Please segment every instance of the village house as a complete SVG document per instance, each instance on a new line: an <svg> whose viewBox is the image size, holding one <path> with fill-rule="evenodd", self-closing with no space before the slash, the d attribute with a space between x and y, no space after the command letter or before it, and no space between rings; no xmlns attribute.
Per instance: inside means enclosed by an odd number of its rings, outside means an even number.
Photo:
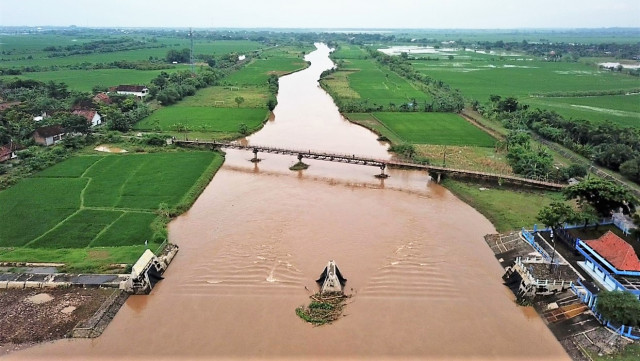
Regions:
<svg viewBox="0 0 640 361"><path fill-rule="evenodd" d="M16 143L11 142L10 143L2 146L0 146L0 163L12 159L16 158L17 156L15 152L17 149Z"/></svg>
<svg viewBox="0 0 640 361"><path fill-rule="evenodd" d="M578 280L578 284L574 291L584 303L588 305L594 312L598 294L601 290L630 292L640 299L640 261L633 247L613 232L609 231L596 240L583 241L578 239L576 243L576 250L586 259L577 264L593 279L594 283ZM640 339L640 329L617 324L614 329L622 335L635 339Z"/></svg>
<svg viewBox="0 0 640 361"><path fill-rule="evenodd" d="M146 86L136 85L119 85L116 89L117 94L129 95L133 95L141 99L147 95L149 91L149 90Z"/></svg>
<svg viewBox="0 0 640 361"><path fill-rule="evenodd" d="M81 109L77 109L72 112L72 114L81 116L87 119L88 124L89 124L93 127L102 124L102 117L94 110Z"/></svg>
<svg viewBox="0 0 640 361"><path fill-rule="evenodd" d="M36 129L32 134L34 141L38 144L49 146L54 144L62 140L66 133L64 129L61 125L52 125L48 126L42 127Z"/></svg>
<svg viewBox="0 0 640 361"><path fill-rule="evenodd" d="M106 93L102 92L97 94L93 97L93 101L96 103L100 104L104 104L108 105L112 103L112 101L111 99Z"/></svg>

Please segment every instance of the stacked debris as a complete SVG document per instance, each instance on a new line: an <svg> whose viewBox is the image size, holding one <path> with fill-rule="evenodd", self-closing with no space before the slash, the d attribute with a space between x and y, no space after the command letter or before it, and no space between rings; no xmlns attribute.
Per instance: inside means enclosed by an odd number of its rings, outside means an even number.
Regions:
<svg viewBox="0 0 640 361"><path fill-rule="evenodd" d="M329 261L322 274L316 282L321 285L320 292L310 296L312 302L307 306L301 306L296 309L296 314L305 321L317 325L321 325L331 323L340 318L347 301L350 297L343 293L343 288L347 280L341 274L334 261Z"/></svg>

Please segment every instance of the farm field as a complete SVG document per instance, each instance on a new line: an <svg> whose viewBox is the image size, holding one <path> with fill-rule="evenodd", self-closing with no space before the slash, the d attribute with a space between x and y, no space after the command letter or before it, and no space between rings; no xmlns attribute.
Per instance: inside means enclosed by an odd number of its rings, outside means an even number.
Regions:
<svg viewBox="0 0 640 361"><path fill-rule="evenodd" d="M190 204L194 190L202 179L208 180L222 162L222 156L212 152L177 152L165 153L114 155L87 155L73 157L15 185L0 193L0 253L0 261L66 262L70 268L83 267L95 270L113 263L133 263L145 249L144 241L149 240L149 247L154 251L164 239L163 223L159 221L158 208L170 209Z"/></svg>
<svg viewBox="0 0 640 361"><path fill-rule="evenodd" d="M169 73L181 70L185 67L179 66L171 69L157 70L114 69L78 70L66 70L25 73L19 76L6 76L0 77L0 79L11 79L16 78L31 79L46 82L52 81L57 82L63 82L67 84L70 90L75 90L87 92L91 92L94 86L108 87L123 84L148 84L151 80L159 75L163 71Z"/></svg>
<svg viewBox="0 0 640 361"><path fill-rule="evenodd" d="M565 92L569 95L573 92L622 90L631 91L640 88L640 78L600 69L582 63L552 62L511 58L507 59L480 60L466 61L468 60L452 60L430 61L413 61L413 66L422 73L449 84L453 88L459 88L464 96L484 103L488 101L490 95L515 96L522 102L531 106L551 109L566 117L583 118L597 122L612 121L624 126L640 126L637 121L640 110L640 103L637 96L606 96L575 98L555 97L560 92ZM537 96L554 95L547 97Z"/></svg>
<svg viewBox="0 0 640 361"><path fill-rule="evenodd" d="M244 123L247 127L248 131L254 131L260 128L268 116L268 110L266 108L224 108L189 106L184 106L181 104L158 109L151 115L136 124L135 129L143 130L172 131L190 131L207 132L228 134L231 133L238 133L240 125Z"/></svg>
<svg viewBox="0 0 640 361"><path fill-rule="evenodd" d="M588 119L597 123L606 122L614 118L614 116L617 124L627 127L640 127L640 94L633 95L621 95L582 97L548 98L527 98L525 102L535 108L554 110L568 118L581 119Z"/></svg>
<svg viewBox="0 0 640 361"><path fill-rule="evenodd" d="M488 147L493 147L495 142L493 138L486 133L469 123L457 114L449 113L396 112L377 112L370 115L405 143L420 144L469 146ZM363 119L361 115L356 117ZM351 117L350 113L346 116Z"/></svg>
<svg viewBox="0 0 640 361"><path fill-rule="evenodd" d="M91 54L83 54L60 57L47 57L51 53L43 50L47 46L66 46L80 44L92 41L110 39L108 36L85 38L76 38L72 36L50 35L3 35L0 40L4 54L0 54L0 66L5 67L52 66L62 66L86 63L110 63L114 61L124 60L131 61L147 60L151 57L164 59L169 50L179 50L190 47L189 39L185 38L156 38L153 42L148 38L135 38L133 39L147 41L148 48ZM217 40L195 39L194 44L194 53L199 54L207 54L220 55L235 52L241 54L264 48L263 44L257 42L245 40Z"/></svg>
<svg viewBox="0 0 640 361"><path fill-rule="evenodd" d="M285 56L281 55L272 56L268 51L263 54L270 54L266 59L253 59L251 63L247 65L242 69L232 74L224 79L224 83L231 85L262 85L266 84L268 79L271 74L275 74L280 76L307 67L306 62L300 57L293 56L289 55Z"/></svg>
<svg viewBox="0 0 640 361"><path fill-rule="evenodd" d="M420 105L431 101L431 96L416 88L408 81L400 77L392 71L383 69L372 60L349 59L345 61L344 65L338 73L342 71L349 72L346 78L348 82L348 87L357 93L361 99L367 100L370 104L377 105L388 106L392 103L398 106L404 103L408 103L415 99Z"/></svg>

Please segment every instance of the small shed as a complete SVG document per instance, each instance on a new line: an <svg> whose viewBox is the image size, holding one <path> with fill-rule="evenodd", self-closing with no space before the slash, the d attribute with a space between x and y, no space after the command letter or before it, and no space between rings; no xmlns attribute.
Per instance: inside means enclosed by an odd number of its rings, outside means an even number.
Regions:
<svg viewBox="0 0 640 361"><path fill-rule="evenodd" d="M38 144L49 146L54 144L62 140L67 132L64 129L61 125L52 125L48 126L42 127L36 129L32 134L34 141Z"/></svg>

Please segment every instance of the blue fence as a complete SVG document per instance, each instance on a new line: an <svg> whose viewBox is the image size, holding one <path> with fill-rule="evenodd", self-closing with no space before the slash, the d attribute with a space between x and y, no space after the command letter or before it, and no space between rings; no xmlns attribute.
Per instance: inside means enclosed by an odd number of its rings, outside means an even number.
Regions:
<svg viewBox="0 0 640 361"><path fill-rule="evenodd" d="M551 258L548 254L535 240L534 234L533 234L528 231L523 227L522 230L522 234L526 241L537 251L538 251L545 260L550 260ZM534 226L534 232L537 227Z"/></svg>

